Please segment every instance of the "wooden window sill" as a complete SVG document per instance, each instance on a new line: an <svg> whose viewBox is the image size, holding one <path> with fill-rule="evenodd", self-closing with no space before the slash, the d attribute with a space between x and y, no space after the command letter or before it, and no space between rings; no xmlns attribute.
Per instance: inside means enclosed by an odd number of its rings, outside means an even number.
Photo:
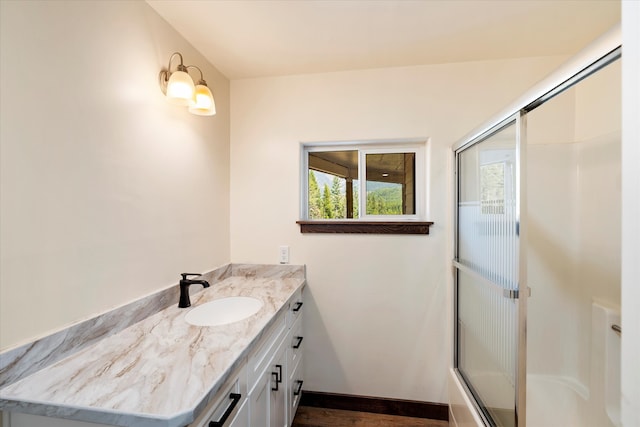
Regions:
<svg viewBox="0 0 640 427"><path fill-rule="evenodd" d="M429 234L429 229L433 222L403 221L405 222L397 221L392 222L384 221L343 221L335 220L323 221L319 220L305 221L296 221L300 226L300 233L327 233L344 234L348 233L359 234Z"/></svg>

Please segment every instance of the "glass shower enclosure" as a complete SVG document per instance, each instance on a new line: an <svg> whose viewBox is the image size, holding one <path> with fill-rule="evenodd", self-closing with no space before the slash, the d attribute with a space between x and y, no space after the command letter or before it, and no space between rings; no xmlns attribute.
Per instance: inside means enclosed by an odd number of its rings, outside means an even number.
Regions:
<svg viewBox="0 0 640 427"><path fill-rule="evenodd" d="M532 238L537 236L527 224L536 210L527 205L527 161L539 173L550 173L549 163L540 164L540 148L530 149L538 164L527 156L527 119L538 137L540 132L541 114L529 115L532 111L571 88L620 58L621 50L614 37L608 36L597 49L605 50L597 56L589 52L552 77L551 81L535 88L499 119L475 134L470 135L454 148L455 187L453 276L454 316L454 343L453 366L462 391L470 398L475 413L485 426L508 427L523 427L527 425L527 308L530 295L527 252L533 253L527 235L530 229ZM613 85L606 80L572 95L568 102L582 115L588 108L579 107L578 101L588 98L585 94L600 94L594 88L605 91ZM539 282L531 285L536 293L549 282L533 276ZM602 176L600 163L593 163L594 176ZM602 145L599 140L591 143L595 153ZM543 111L542 117L558 112L551 108ZM543 292L538 292L538 300L531 299L532 304L542 300ZM559 209L560 205L548 202L551 209ZM588 154L597 162L603 156ZM583 214L581 220L586 224L590 217ZM543 123L543 131L555 128ZM598 184L606 194L609 187ZM600 248L595 244L594 254L599 254ZM597 185L585 188L586 194ZM589 128L594 127L592 121L586 122ZM611 154L614 158L617 152L613 148ZM598 106L601 101L590 102ZM539 333L536 342L540 347ZM537 348L537 352L549 350ZM537 312L541 312L538 302Z"/></svg>
<svg viewBox="0 0 640 427"><path fill-rule="evenodd" d="M525 353L518 350L524 348L525 333L519 329L519 318L526 313L526 295L520 291L524 284L524 274L518 260L523 251L520 235L520 221L522 198L522 157L524 153L523 134L524 118L518 113L473 139L456 150L457 201L456 212L456 252L454 261L455 287L457 300L455 333L456 351L454 363L478 406L478 410L487 425L516 426L518 418L524 418L525 376L519 376L518 372L524 372Z"/></svg>

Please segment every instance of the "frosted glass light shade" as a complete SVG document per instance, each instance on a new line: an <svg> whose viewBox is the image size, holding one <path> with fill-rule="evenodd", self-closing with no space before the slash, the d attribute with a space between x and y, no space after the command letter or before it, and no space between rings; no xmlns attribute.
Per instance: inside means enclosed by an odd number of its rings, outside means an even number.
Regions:
<svg viewBox="0 0 640 427"><path fill-rule="evenodd" d="M195 89L193 81L187 73L183 71L174 71L171 75L167 84L166 95L168 99L172 104L184 106L190 105L194 96Z"/></svg>
<svg viewBox="0 0 640 427"><path fill-rule="evenodd" d="M212 116L216 114L215 102L212 94L210 90L206 85L198 84L195 88L195 94L194 92L193 103L189 107L189 112L197 115L208 116Z"/></svg>

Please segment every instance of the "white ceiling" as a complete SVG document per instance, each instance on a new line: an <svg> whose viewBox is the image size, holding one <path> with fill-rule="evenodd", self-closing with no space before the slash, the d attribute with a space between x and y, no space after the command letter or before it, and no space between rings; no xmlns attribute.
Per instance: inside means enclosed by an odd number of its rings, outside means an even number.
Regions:
<svg viewBox="0 0 640 427"><path fill-rule="evenodd" d="M230 79L374 68L574 53L620 20L620 0L314 0L146 0L149 4L206 57L217 68Z"/></svg>

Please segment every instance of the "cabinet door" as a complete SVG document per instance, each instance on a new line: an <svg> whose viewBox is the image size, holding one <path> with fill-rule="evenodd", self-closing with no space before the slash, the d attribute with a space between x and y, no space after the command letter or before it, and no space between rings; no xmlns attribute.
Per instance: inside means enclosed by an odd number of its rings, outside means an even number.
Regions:
<svg viewBox="0 0 640 427"><path fill-rule="evenodd" d="M249 424L249 412L248 410L249 406L246 400L245 400L242 406L239 410L235 417L229 423L228 427L250 427L253 426Z"/></svg>
<svg viewBox="0 0 640 427"><path fill-rule="evenodd" d="M287 401L288 385L286 367L287 354L286 351L286 341L284 341L275 355L271 366L272 370L271 383L272 383L270 401L270 427L287 427Z"/></svg>
<svg viewBox="0 0 640 427"><path fill-rule="evenodd" d="M270 427L270 404L271 372L268 368L258 379L255 386L249 396L249 409L251 421L251 427Z"/></svg>
<svg viewBox="0 0 640 427"><path fill-rule="evenodd" d="M250 409L251 427L287 427L287 400L288 386L286 366L286 349L285 342L282 341L278 350L263 373L259 378L254 388L249 395Z"/></svg>

